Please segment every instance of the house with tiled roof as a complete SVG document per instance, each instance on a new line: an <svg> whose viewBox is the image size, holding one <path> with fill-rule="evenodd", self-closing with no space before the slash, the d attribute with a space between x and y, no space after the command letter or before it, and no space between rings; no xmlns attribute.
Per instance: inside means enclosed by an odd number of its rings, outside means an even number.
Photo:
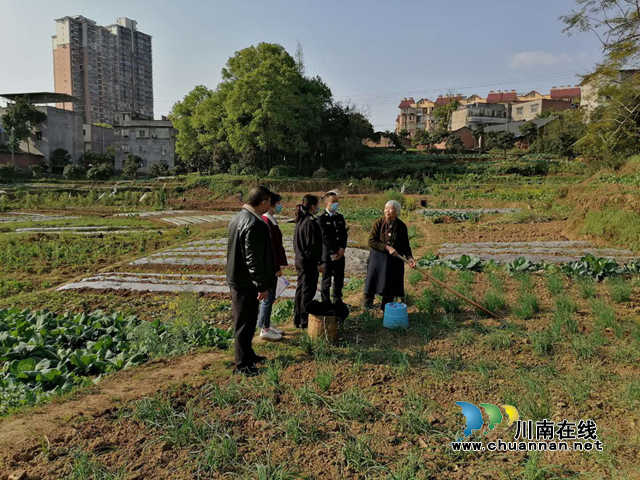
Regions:
<svg viewBox="0 0 640 480"><path fill-rule="evenodd" d="M508 90L503 91L500 90L496 91L491 91L487 96L486 103L493 104L509 104L517 101L517 94L515 90L507 91Z"/></svg>
<svg viewBox="0 0 640 480"><path fill-rule="evenodd" d="M576 86L572 87L568 85L569 86L562 86L559 88L553 87L550 92L550 99L555 100L560 100L569 101L576 105L580 105L581 96L582 92L580 87Z"/></svg>

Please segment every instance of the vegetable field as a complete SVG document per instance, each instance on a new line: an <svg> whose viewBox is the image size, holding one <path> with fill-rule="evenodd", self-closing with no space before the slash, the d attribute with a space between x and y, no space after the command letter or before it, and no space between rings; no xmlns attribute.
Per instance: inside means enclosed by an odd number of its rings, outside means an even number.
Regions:
<svg viewBox="0 0 640 480"><path fill-rule="evenodd" d="M601 172L591 179L585 165L534 157L504 163L481 157L461 158L448 167L439 156L428 157L429 169L423 172L405 156L392 159L402 176L346 181L340 207L351 228L349 249L366 249L369 226L389 199L401 201L415 259L436 278L500 316L491 319L414 270L404 273L409 329L385 330L380 310L362 310L363 274L351 275L344 290L351 312L334 345L311 338L292 326L293 301L281 298L273 308L273 323L286 331L283 343L254 342L256 352L269 358L257 378L234 376L231 304L224 290L226 222L181 226L161 222L161 216L115 217L136 204L117 198L99 205L100 218L64 220L66 226L128 227L140 230L130 235L32 234L4 224L0 291L0 480L25 471L26 478L124 479L165 478L472 479L640 478L638 463L640 403L640 244L628 240L637 237L638 184L627 173ZM451 445L462 436L466 420L456 402L513 406L523 421L595 421L603 451L455 452ZM177 195L167 194L167 208L195 209L194 215L238 209L234 195L218 200L217 186L241 182L243 190L254 178L191 177ZM484 424L467 441L513 441L517 427L504 420L492 429L483 409ZM272 179L273 183L292 187L284 193L284 215L291 216L303 181ZM610 229L603 218L618 219L625 229ZM383 170L383 163L351 167L356 170ZM85 279L101 283L99 288L82 288ZM63 209L64 196L51 197L52 204ZM24 197L16 197L7 208L19 209ZM283 275L295 281L295 268L288 266ZM293 225L282 223L285 236L292 235ZM325 180L304 184L334 188ZM77 289L57 290L72 282ZM170 255L174 263L158 261Z"/></svg>

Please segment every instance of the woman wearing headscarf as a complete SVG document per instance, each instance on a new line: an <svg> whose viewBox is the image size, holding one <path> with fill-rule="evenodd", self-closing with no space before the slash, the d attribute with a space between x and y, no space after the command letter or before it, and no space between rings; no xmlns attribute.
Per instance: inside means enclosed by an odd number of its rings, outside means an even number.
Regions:
<svg viewBox="0 0 640 480"><path fill-rule="evenodd" d="M396 201L390 201L385 204L384 215L373 223L369 238L370 255L368 263L364 294L364 304L366 308L372 308L374 299L376 294L383 296L381 307L383 312L386 304L393 301L394 297L404 297L404 262L399 256L403 256L408 259L410 268L415 268L416 264L413 258L406 224L398 218L401 210L401 204Z"/></svg>
<svg viewBox="0 0 640 480"><path fill-rule="evenodd" d="M306 307L315 298L320 273L324 273L324 265L322 261L323 246L322 241L322 233L314 215L318 208L319 198L313 195L305 195L300 203L296 208L294 220L296 224L294 234L295 265L298 275L294 306L294 325L299 328L306 328L308 323L308 315Z"/></svg>

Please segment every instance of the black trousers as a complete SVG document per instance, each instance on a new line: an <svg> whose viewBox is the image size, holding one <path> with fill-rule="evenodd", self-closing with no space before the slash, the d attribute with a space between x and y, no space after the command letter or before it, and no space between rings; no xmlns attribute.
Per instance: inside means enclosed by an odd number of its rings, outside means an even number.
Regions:
<svg viewBox="0 0 640 480"><path fill-rule="evenodd" d="M375 294L365 293L364 295L364 299L365 305L372 309L373 305L375 298ZM382 299L381 304L381 308L383 312L387 303L390 303L394 301L395 297L387 296L383 296Z"/></svg>
<svg viewBox="0 0 640 480"><path fill-rule="evenodd" d="M294 306L294 323L296 327L306 328L308 323L308 314L305 307L312 301L316 295L319 277L318 266L314 264L304 264L296 262L296 268L298 275Z"/></svg>
<svg viewBox="0 0 640 480"><path fill-rule="evenodd" d="M330 293L332 278L334 287L333 294L335 300L342 299L342 293L344 284L345 268L345 258L335 261L328 261L326 264L325 271L322 278L321 287L321 295L323 303L331 301Z"/></svg>
<svg viewBox="0 0 640 480"><path fill-rule="evenodd" d="M237 369L253 366L255 362L256 355L252 347L252 341L257 324L259 303L257 299L258 295L257 289L250 289L236 290L231 287L232 306L235 340L234 346L235 350L235 361Z"/></svg>

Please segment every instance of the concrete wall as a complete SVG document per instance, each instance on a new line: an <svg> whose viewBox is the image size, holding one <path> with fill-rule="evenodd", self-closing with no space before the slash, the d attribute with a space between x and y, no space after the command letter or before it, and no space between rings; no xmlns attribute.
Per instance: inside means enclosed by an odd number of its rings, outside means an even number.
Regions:
<svg viewBox="0 0 640 480"><path fill-rule="evenodd" d="M572 108L571 102L559 100L540 99L534 101L515 104L512 107L512 121L528 121L534 119L538 115L548 110L561 111Z"/></svg>
<svg viewBox="0 0 640 480"><path fill-rule="evenodd" d="M85 125L83 127L83 131L85 151L91 151L103 154L106 153L106 148L114 146L114 130L107 128L94 125Z"/></svg>
<svg viewBox="0 0 640 480"><path fill-rule="evenodd" d="M43 163L44 158L40 156L21 153L14 153L13 158L13 162L17 168L26 169L33 165L39 165ZM12 154L5 152L0 152L0 164L12 164Z"/></svg>
<svg viewBox="0 0 640 480"><path fill-rule="evenodd" d="M47 164L51 153L58 148L63 148L69 152L73 163L77 163L79 157L84 151L84 145L82 127L82 120L80 116L77 112L70 111L47 106L37 106L36 108L48 115L45 121L32 127L32 132L29 138L20 144L20 149L24 152L43 156ZM0 109L0 116L7 110L5 109Z"/></svg>

